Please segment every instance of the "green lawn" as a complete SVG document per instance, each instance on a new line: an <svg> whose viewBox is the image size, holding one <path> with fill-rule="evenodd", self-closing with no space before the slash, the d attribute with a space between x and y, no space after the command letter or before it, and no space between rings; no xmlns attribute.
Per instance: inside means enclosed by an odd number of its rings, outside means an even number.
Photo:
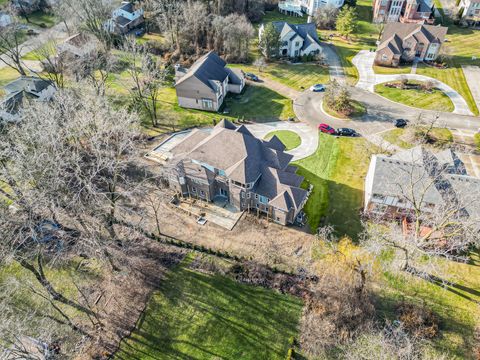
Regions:
<svg viewBox="0 0 480 360"><path fill-rule="evenodd" d="M291 150L300 146L301 144L301 140L300 136L296 133L292 131L286 130L276 130L278 131L273 131L269 133L265 136L265 140L270 140L273 136L277 136L282 143L286 146L286 151Z"/></svg>
<svg viewBox="0 0 480 360"><path fill-rule="evenodd" d="M287 352L289 338L297 335L297 329L303 303L299 299L262 288L240 284L226 277L200 273L187 268L188 259L173 271L151 298L145 313L139 321L133 334L122 343L120 349L116 355L118 359L241 359L284 359Z"/></svg>
<svg viewBox="0 0 480 360"><path fill-rule="evenodd" d="M299 91L306 89L315 84L327 84L330 78L328 68L329 67L312 64L297 64L293 65L273 62L268 64L268 66L260 72L256 67L250 65L234 64L228 66L241 68L245 72L249 72L254 73L261 78L265 77L281 83Z"/></svg>
<svg viewBox="0 0 480 360"><path fill-rule="evenodd" d="M2 87L8 83L16 79L20 76L18 72L8 67L4 67L0 69L0 87Z"/></svg>
<svg viewBox="0 0 480 360"><path fill-rule="evenodd" d="M59 22L58 21L55 17L55 16L50 13L49 13L42 11L37 11L33 13L28 15L29 22L24 18L26 17L21 17L21 21L26 24L33 25L40 27L50 28L51 27L52 27Z"/></svg>
<svg viewBox="0 0 480 360"><path fill-rule="evenodd" d="M309 225L313 232L318 226L332 224L339 235L347 235L355 239L361 230L360 213L362 206L364 180L369 164L369 156L365 148L367 140L360 138L338 138L333 136L319 133L319 146L316 152L312 155L295 163L298 167L298 174L305 177L305 184L313 184L313 191L305 207Z"/></svg>
<svg viewBox="0 0 480 360"><path fill-rule="evenodd" d="M478 251L472 254L472 263L465 264L439 259L439 267L443 269L452 283L444 287L404 273L400 274L393 274L388 272L382 273L382 278L376 287L378 296L377 307L377 317L394 320L394 306L403 300L426 306L434 311L439 316L441 335L427 343L434 353L430 358L437 358L441 354L448 354L448 359L473 359L474 333L480 314L478 303L480 299L480 269L479 256Z"/></svg>
<svg viewBox="0 0 480 360"><path fill-rule="evenodd" d="M417 108L432 110L452 112L454 110L454 106L450 98L440 90L434 89L430 94L420 89L406 89L392 88L385 86L386 83L383 84L379 84L375 86L375 92L384 97L393 101ZM410 84L420 84L420 82L409 81Z"/></svg>
<svg viewBox="0 0 480 360"><path fill-rule="evenodd" d="M390 130L381 134L381 137L386 141L390 143L398 146L405 149L409 149L415 146L409 142L405 141L401 138L405 133L405 129L397 128Z"/></svg>
<svg viewBox="0 0 480 360"><path fill-rule="evenodd" d="M241 118L261 122L276 120L285 120L294 116L292 101L269 89L258 86L246 86L242 95L228 95L224 103L224 109L228 109L228 114L181 108L178 104L175 88L171 87L162 88L159 103L160 122L167 127L171 127L172 123L175 123L177 129L198 126L212 125L214 119L217 121L223 118L234 120ZM108 95L112 97L118 106L127 106L130 102L129 90L133 85L127 71L110 75ZM159 131L151 127L149 119L143 116L143 124L149 133L154 134Z"/></svg>
<svg viewBox="0 0 480 360"><path fill-rule="evenodd" d="M387 75L396 74L407 74L411 73L411 67L410 65L406 66L404 65L397 67L399 68L392 67L380 66L374 65L373 68L375 73L378 74L383 74Z"/></svg>
<svg viewBox="0 0 480 360"><path fill-rule="evenodd" d="M451 67L444 69L440 69L434 68L421 64L420 63L417 69L417 74L422 75L428 76L439 80L443 82L451 87L460 93L467 103L471 111L476 115L480 114L479 113L469 87L467 83L462 69L459 65L449 61ZM478 40L480 44L480 36Z"/></svg>

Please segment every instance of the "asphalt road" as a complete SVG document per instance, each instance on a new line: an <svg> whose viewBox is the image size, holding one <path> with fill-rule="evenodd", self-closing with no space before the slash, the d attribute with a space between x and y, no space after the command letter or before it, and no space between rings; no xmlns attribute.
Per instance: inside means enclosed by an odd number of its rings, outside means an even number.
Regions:
<svg viewBox="0 0 480 360"><path fill-rule="evenodd" d="M461 115L449 113L417 109L393 102L366 90L350 86L349 90L353 99L363 103L367 109L367 113L361 117L354 120L345 120L332 117L323 112L322 107L324 93L314 93L307 90L300 95L294 102L294 110L299 120L306 122L313 126L317 126L321 123L327 123L334 127L349 127L356 130L363 135L372 135L393 128L393 120L400 118L412 121L418 119L419 115L423 120L432 119L438 116L437 122L438 126L454 129L477 130L480 128L480 117Z"/></svg>

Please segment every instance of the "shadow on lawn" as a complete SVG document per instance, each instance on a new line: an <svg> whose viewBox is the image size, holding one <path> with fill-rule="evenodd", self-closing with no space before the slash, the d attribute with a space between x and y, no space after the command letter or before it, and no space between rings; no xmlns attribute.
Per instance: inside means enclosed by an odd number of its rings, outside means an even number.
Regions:
<svg viewBox="0 0 480 360"><path fill-rule="evenodd" d="M362 231L361 214L363 195L363 191L353 188L348 185L325 179L296 164L298 168L298 174L304 177L306 181L314 186L312 193L304 208L307 215L310 228L314 234L317 228L323 226L330 225L334 227L335 233L338 237L348 236L354 241L358 240L359 235Z"/></svg>
<svg viewBox="0 0 480 360"><path fill-rule="evenodd" d="M164 358L187 359L197 358L206 359L215 357L225 359L250 358L262 358L283 359L288 347L288 336L295 336L301 309L301 301L294 301L292 297L280 295L276 292L257 287L240 284L226 277L209 275L190 270L182 266L173 272L152 297L146 311L138 322L136 331L124 342L115 357L119 359L157 359Z"/></svg>

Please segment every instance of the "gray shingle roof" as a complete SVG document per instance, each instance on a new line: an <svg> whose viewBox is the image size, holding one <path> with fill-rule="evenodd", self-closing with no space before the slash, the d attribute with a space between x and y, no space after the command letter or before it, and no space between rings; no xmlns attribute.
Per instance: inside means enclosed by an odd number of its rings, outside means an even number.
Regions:
<svg viewBox="0 0 480 360"><path fill-rule="evenodd" d="M216 81L223 82L228 77L229 73L225 68L226 62L218 56L215 52L211 51L196 61L183 77L178 80L176 85L180 84L190 78L195 77L203 83L215 91L217 89L212 85L211 81Z"/></svg>
<svg viewBox="0 0 480 360"><path fill-rule="evenodd" d="M290 40L291 40L297 35L301 36L305 40L302 48L303 50L307 48L314 42L320 45L320 40L319 40L317 32L315 23L297 24L290 24L286 22L281 21L277 21L272 23L275 28L281 34L285 27L295 32L295 33Z"/></svg>
<svg viewBox="0 0 480 360"><path fill-rule="evenodd" d="M210 134L199 131L194 131L171 150L173 157L170 161L177 162L193 160L197 163L205 164L224 171L231 180L244 184L257 182L253 191L274 201L274 206L287 211L293 207L296 211L307 195L306 191L299 188L303 178L295 174L295 168L288 165L293 156L285 153L283 150L275 149L272 143L254 137L244 125L237 127L227 120L222 120L213 130ZM283 202L276 198L280 195L290 200Z"/></svg>
<svg viewBox="0 0 480 360"><path fill-rule="evenodd" d="M480 179L475 178L467 175L464 165L454 151L449 149L436 154L420 146L400 152L390 157L378 154L371 159L374 167L372 188L366 190L378 195L401 197L405 196L414 197L419 201L440 205L447 204L452 201L457 201L464 206L470 215L480 219Z"/></svg>

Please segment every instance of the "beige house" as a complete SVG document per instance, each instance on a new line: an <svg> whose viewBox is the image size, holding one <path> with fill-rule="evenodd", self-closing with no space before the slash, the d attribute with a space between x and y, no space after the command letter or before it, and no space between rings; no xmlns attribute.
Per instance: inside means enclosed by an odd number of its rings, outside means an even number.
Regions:
<svg viewBox="0 0 480 360"><path fill-rule="evenodd" d="M377 65L390 66L397 66L402 62L425 61L432 61L437 58L446 35L448 27L416 24L392 23L386 23L380 42L377 48L375 62Z"/></svg>
<svg viewBox="0 0 480 360"><path fill-rule="evenodd" d="M296 167L289 164L293 156L284 152L285 147L276 136L268 141L259 139L252 135L244 125L238 127L226 120L222 120L211 132L196 129L170 150L172 156L164 168L170 184L181 196L198 198L209 202L222 200L240 211L251 210L263 213L275 222L285 225L294 223L306 202L308 197L307 191L301 188L303 177L296 175Z"/></svg>
<svg viewBox="0 0 480 360"><path fill-rule="evenodd" d="M470 26L476 27L480 26L480 0L461 0L459 4L459 11L461 15L461 19Z"/></svg>
<svg viewBox="0 0 480 360"><path fill-rule="evenodd" d="M237 94L241 93L245 85L245 80L243 72L239 69L234 69L226 67L226 62L222 59L214 52L209 52L194 63L191 68L186 69L178 65L175 66L175 85L179 106L189 108L210 111L218 111L224 101L226 96L229 92Z"/></svg>

